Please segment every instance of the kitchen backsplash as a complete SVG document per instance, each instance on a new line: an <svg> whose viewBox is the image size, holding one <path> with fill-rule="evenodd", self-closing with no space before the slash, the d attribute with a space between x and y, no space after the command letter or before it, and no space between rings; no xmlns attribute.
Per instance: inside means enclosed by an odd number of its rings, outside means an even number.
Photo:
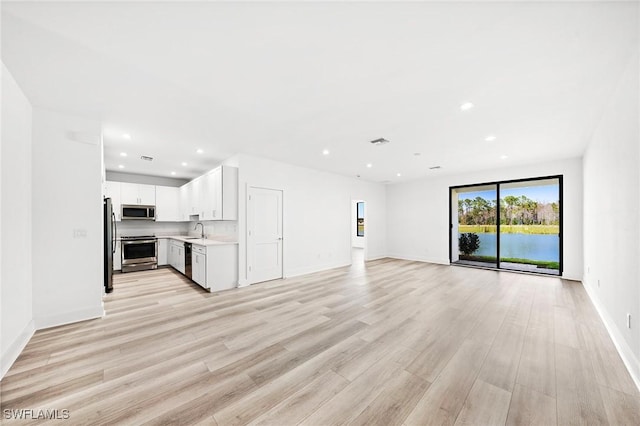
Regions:
<svg viewBox="0 0 640 426"><path fill-rule="evenodd" d="M169 222L135 221L131 220L117 222L117 237L123 236L150 235L162 236L165 235L185 235L200 236L200 225L196 231L194 229L197 222ZM206 236L211 239L218 237L227 240L237 240L237 221L201 221L205 227L204 231Z"/></svg>

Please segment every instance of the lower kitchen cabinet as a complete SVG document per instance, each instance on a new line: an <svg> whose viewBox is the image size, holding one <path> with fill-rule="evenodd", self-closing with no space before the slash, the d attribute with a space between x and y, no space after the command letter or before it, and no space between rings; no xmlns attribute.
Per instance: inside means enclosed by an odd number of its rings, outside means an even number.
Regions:
<svg viewBox="0 0 640 426"><path fill-rule="evenodd" d="M121 241L117 240L115 244L115 252L113 255L113 270L118 271L122 270L121 269L121 261L122 263L121 254Z"/></svg>
<svg viewBox="0 0 640 426"><path fill-rule="evenodd" d="M212 292L236 288L238 281L238 248L237 244L217 244L202 247L206 248L205 279L206 285L202 286Z"/></svg>
<svg viewBox="0 0 640 426"><path fill-rule="evenodd" d="M191 241L192 246L191 253L191 279L199 285L211 292L236 288L238 281L238 245L234 243L219 243L207 241L206 245L200 245ZM168 263L175 269L185 275L185 253L184 242L177 240L169 239L168 248Z"/></svg>
<svg viewBox="0 0 640 426"><path fill-rule="evenodd" d="M168 265L169 263L168 257L169 247L169 240L165 238L157 238L158 244L158 266Z"/></svg>
<svg viewBox="0 0 640 426"><path fill-rule="evenodd" d="M192 248L192 280L201 286L207 289L206 274L206 258L207 260L206 251L206 247L194 245Z"/></svg>
<svg viewBox="0 0 640 426"><path fill-rule="evenodd" d="M171 266L183 274L185 273L185 260L184 243L174 240L170 240L169 247L168 261Z"/></svg>

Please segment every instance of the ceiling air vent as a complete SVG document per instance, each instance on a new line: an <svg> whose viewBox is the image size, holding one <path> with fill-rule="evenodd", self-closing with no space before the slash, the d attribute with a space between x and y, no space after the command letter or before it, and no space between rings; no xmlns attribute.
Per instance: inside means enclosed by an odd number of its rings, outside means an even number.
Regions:
<svg viewBox="0 0 640 426"><path fill-rule="evenodd" d="M378 146L383 145L389 143L389 141L383 138L380 138L370 141L371 144Z"/></svg>
<svg viewBox="0 0 640 426"><path fill-rule="evenodd" d="M142 160L147 161L153 161L153 157L148 156L144 156L144 155L140 157Z"/></svg>
<svg viewBox="0 0 640 426"><path fill-rule="evenodd" d="M428 168L430 169L428 170L434 170L441 169L441 166L433 166Z"/></svg>

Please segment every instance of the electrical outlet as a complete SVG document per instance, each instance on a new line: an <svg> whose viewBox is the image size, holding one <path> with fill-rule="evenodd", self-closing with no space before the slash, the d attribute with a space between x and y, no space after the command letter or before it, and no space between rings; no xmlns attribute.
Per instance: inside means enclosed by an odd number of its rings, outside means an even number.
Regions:
<svg viewBox="0 0 640 426"><path fill-rule="evenodd" d="M629 313L627 313L627 328L631 329L631 314Z"/></svg>

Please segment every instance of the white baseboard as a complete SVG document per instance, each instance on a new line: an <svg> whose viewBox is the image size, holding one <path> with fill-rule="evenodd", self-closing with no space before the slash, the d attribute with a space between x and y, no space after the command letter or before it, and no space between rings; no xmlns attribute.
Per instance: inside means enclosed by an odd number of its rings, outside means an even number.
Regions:
<svg viewBox="0 0 640 426"><path fill-rule="evenodd" d="M583 281L583 286L601 318L617 350L632 378L639 391L640 389L640 361L626 342L617 326L607 311L597 298L592 288L585 281Z"/></svg>
<svg viewBox="0 0 640 426"><path fill-rule="evenodd" d="M286 273L284 278L291 278L295 277L324 271L332 269L350 266L351 263L337 262L333 262L335 263L330 263L295 269Z"/></svg>
<svg viewBox="0 0 640 426"><path fill-rule="evenodd" d="M35 318L35 327L39 330L91 319L100 318L104 316L104 310L102 304L92 308L88 308L45 317L39 317Z"/></svg>
<svg viewBox="0 0 640 426"><path fill-rule="evenodd" d="M387 257L395 259L423 262L444 265L450 265L449 259L439 259L431 258L420 256L407 255L401 254L388 254Z"/></svg>
<svg viewBox="0 0 640 426"><path fill-rule="evenodd" d="M5 352L1 354L0 379L2 379L19 356L35 332L34 320L31 320L16 339L11 343Z"/></svg>

